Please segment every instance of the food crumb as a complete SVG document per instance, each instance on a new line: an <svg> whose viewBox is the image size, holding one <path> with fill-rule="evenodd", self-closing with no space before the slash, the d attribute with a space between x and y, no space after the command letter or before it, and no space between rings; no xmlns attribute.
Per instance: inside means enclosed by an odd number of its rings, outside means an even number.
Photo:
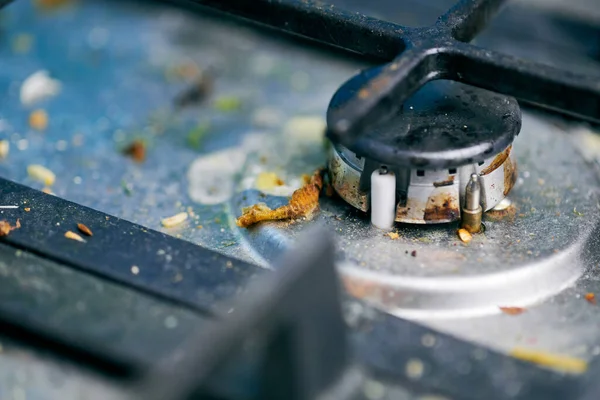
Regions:
<svg viewBox="0 0 600 400"><path fill-rule="evenodd" d="M222 96L214 100L214 107L218 110L224 112L230 112L238 110L241 108L242 103L240 99L234 96Z"/></svg>
<svg viewBox="0 0 600 400"><path fill-rule="evenodd" d="M5 236L6 236L12 231L21 227L20 221L18 218L14 226L12 226L8 221L4 220L0 221L0 237Z"/></svg>
<svg viewBox="0 0 600 400"><path fill-rule="evenodd" d="M78 223L77 226L80 232L86 235L87 236L93 236L93 234L91 230L85 225L81 223Z"/></svg>
<svg viewBox="0 0 600 400"><path fill-rule="evenodd" d="M390 236L388 237L392 240L396 240L399 239L400 236L399 235L397 232L389 232L384 235Z"/></svg>
<svg viewBox="0 0 600 400"><path fill-rule="evenodd" d="M26 212L30 212L31 209L29 207L25 207L27 208L24 208L25 213Z"/></svg>
<svg viewBox="0 0 600 400"><path fill-rule="evenodd" d="M39 131L42 131L46 129L48 125L48 115L46 111L42 109L39 109L32 112L29 116L29 125L30 127Z"/></svg>
<svg viewBox="0 0 600 400"><path fill-rule="evenodd" d="M170 217L165 218L161 220L161 224L165 227L167 228L174 227L182 223L187 220L188 216L188 214L184 212L182 212L177 214Z"/></svg>
<svg viewBox="0 0 600 400"><path fill-rule="evenodd" d="M131 267L131 273L135 275L138 275L140 271L140 268L139 267L134 265L134 266Z"/></svg>
<svg viewBox="0 0 600 400"><path fill-rule="evenodd" d="M524 311L525 313L525 309L520 307L499 307L500 310L504 313L508 315L518 315L523 313Z"/></svg>
<svg viewBox="0 0 600 400"><path fill-rule="evenodd" d="M8 156L10 148L10 142L7 140L0 140L0 159L4 159Z"/></svg>
<svg viewBox="0 0 600 400"><path fill-rule="evenodd" d="M206 135L209 131L210 127L210 123L206 122L199 124L188 133L187 138L187 143L190 148L198 150L202 147L203 140Z"/></svg>
<svg viewBox="0 0 600 400"><path fill-rule="evenodd" d="M258 190L263 191L267 191L272 189L278 186L283 186L285 183L276 173L272 172L261 172L257 177L255 182L255 186Z"/></svg>
<svg viewBox="0 0 600 400"><path fill-rule="evenodd" d="M65 232L64 236L69 239L85 243L86 241L80 235L76 233L71 231L66 231L68 232Z"/></svg>
<svg viewBox="0 0 600 400"><path fill-rule="evenodd" d="M41 191L44 193L52 195L54 195L54 194L49 187L44 187Z"/></svg>
<svg viewBox="0 0 600 400"><path fill-rule="evenodd" d="M123 150L123 154L129 156L136 162L140 163L144 161L146 157L146 146L143 141L139 139L135 139Z"/></svg>
<svg viewBox="0 0 600 400"><path fill-rule="evenodd" d="M47 186L51 186L54 184L56 176L52 171L45 167L41 165L37 164L32 164L27 167L27 172L30 177L38 181L43 183Z"/></svg>
<svg viewBox="0 0 600 400"><path fill-rule="evenodd" d="M538 183L541 187L542 186L545 184L545 180L541 178L539 180L538 178Z"/></svg>
<svg viewBox="0 0 600 400"><path fill-rule="evenodd" d="M592 304L596 304L596 299L595 294L590 292L591 293L586 293L584 297L586 301L587 301Z"/></svg>
<svg viewBox="0 0 600 400"><path fill-rule="evenodd" d="M22 104L28 106L47 98L57 95L61 89L61 83L57 80L50 78L48 71L43 70L39 70L25 79L20 88L20 100Z"/></svg>
<svg viewBox="0 0 600 400"><path fill-rule="evenodd" d="M515 358L537 364L543 366L563 371L563 372L580 374L586 371L588 365L586 361L578 358L556 354L544 351L522 348L517 347L509 351L509 355Z"/></svg>
<svg viewBox="0 0 600 400"><path fill-rule="evenodd" d="M196 228L199 229L203 229L203 226L201 225L197 225Z"/></svg>
<svg viewBox="0 0 600 400"><path fill-rule="evenodd" d="M574 207L573 212L577 217L581 217L585 215L582 213L577 211L576 207Z"/></svg>
<svg viewBox="0 0 600 400"><path fill-rule="evenodd" d="M469 243L472 239L472 236L470 232L465 229L462 229L462 228L457 231L458 236L461 241L465 243Z"/></svg>
<svg viewBox="0 0 600 400"><path fill-rule="evenodd" d="M414 250L410 253L412 257L416 257L417 256L417 252L418 251Z"/></svg>

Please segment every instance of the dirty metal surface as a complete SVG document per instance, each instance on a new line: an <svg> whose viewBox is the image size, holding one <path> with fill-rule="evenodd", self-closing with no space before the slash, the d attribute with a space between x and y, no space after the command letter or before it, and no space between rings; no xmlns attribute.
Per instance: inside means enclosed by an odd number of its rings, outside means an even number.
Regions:
<svg viewBox="0 0 600 400"><path fill-rule="evenodd" d="M394 240L369 227L367 217L336 198L322 198L321 211L313 221L264 225L253 230L239 230L234 223L243 206L261 201L273 206L284 204L288 195L301 184L301 176L325 164L327 149L321 136L326 107L336 88L365 65L325 52L297 46L247 27L170 8L115 2L82 2L51 13L39 12L29 1L17 1L3 11L0 56L3 61L0 84L7 94L0 99L0 139L10 140L11 152L0 164L0 176L39 189L44 186L27 176L26 166L41 163L55 172L57 179L51 190L60 197L268 268L271 260L292 244L297 233L310 224L322 222L338 233L339 265L351 293L353 282L369 279L409 289L410 296L399 298L367 290L352 293L393 313L417 319L423 324L505 353L517 345L589 359L600 355L600 309L582 299L585 294L600 291L595 236L600 145L588 128L558 125L540 115L525 112L523 130L514 147L520 177L510 197L517 209L498 221L487 218L485 234L464 245L455 236L455 225L444 228L398 226L399 240ZM65 320L90 321L99 316L86 314L102 297L101 293L111 292L122 308L105 317L107 326L128 326L123 315L136 320L137 329L153 330L138 343L130 343L138 334L125 335L114 343L115 349L128 348L139 356L141 346L156 346L155 352L167 351L178 336L166 328L164 342L154 343L168 316L176 314L181 327L198 322L199 317L158 304L156 313L141 315L138 308L153 309L152 301L139 294L124 294L105 281L61 270L58 266L18 259L26 267L8 273L14 281L39 282L41 274L46 274L42 282L31 290L31 301L52 304L42 296L54 296ZM16 380L10 388L12 398L48 398L54 385L53 374L72 377L75 372L8 343L0 357L1 372ZM64 85L60 94L35 106L47 110L50 124L42 134L27 126L31 110L19 104L19 88L24 78L43 68ZM191 62L219 70L214 93L203 105L174 112L171 101L186 87L186 79L175 71ZM66 282L90 288L83 312L79 303L67 305L58 288ZM135 137L148 142L147 160L139 165L119 153ZM260 172L276 172L286 185L260 191L254 186ZM192 216L178 228L162 228L159 220L185 210ZM526 53L500 40L502 28L495 27L483 36L500 48ZM497 306L525 306L528 310L519 316L499 314ZM24 388L22 374L41 374L38 384ZM364 336L364 350L371 339L386 337L386 321L373 336ZM373 320L360 305L352 309L356 320ZM208 128L190 147L190 134L200 125ZM565 62L551 52L540 55L548 63ZM104 341L103 331L86 331ZM412 16L378 11L399 19ZM26 52L19 50L24 41L32 44ZM577 64L582 68L590 67L589 59ZM88 377L82 382L78 388L87 388ZM64 398L64 392L56 391L55 398ZM465 292L464 282L474 289Z"/></svg>

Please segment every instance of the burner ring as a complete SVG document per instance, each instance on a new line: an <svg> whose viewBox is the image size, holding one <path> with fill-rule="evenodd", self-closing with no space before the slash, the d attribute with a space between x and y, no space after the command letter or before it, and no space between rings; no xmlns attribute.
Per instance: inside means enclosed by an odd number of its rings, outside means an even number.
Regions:
<svg viewBox="0 0 600 400"><path fill-rule="evenodd" d="M484 161L507 148L518 134L521 127L521 113L519 105L514 98L501 95L492 92L451 81L434 81L426 84L409 98L397 113L386 121L375 125L364 135L359 138L350 148L355 154L386 164L408 168L437 169L459 167L463 165ZM328 115L354 96L360 96L364 83L378 74L382 67L377 67L362 72L345 83L334 95L329 106Z"/></svg>

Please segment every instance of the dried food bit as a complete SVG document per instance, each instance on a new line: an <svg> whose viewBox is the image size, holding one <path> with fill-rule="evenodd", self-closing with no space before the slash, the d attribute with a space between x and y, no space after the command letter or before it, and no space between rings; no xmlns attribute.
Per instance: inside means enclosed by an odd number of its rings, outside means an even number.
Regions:
<svg viewBox="0 0 600 400"><path fill-rule="evenodd" d="M244 228L248 227L262 221L278 220L296 218L308 215L314 211L319 206L319 195L323 185L321 174L321 170L317 170L306 184L292 194L291 198L288 204L273 210L264 204L260 203L242 210L242 214L236 221L237 226Z"/></svg>
<svg viewBox="0 0 600 400"><path fill-rule="evenodd" d="M222 96L216 99L215 98L214 107L218 110L224 112L229 112L236 111L240 109L242 105L242 103L240 99L234 96Z"/></svg>
<svg viewBox="0 0 600 400"><path fill-rule="evenodd" d="M574 207L573 212L577 217L581 217L585 215L582 213L577 211L576 207Z"/></svg>
<svg viewBox="0 0 600 400"><path fill-rule="evenodd" d="M146 146L145 142L139 139L134 139L123 151L124 154L129 156L136 162L140 163L144 161L146 157Z"/></svg>
<svg viewBox="0 0 600 400"><path fill-rule="evenodd" d="M384 235L390 236L388 237L392 240L396 240L399 239L400 236L399 235L397 232L389 232Z"/></svg>
<svg viewBox="0 0 600 400"><path fill-rule="evenodd" d="M85 225L81 223L78 223L77 226L80 232L87 236L93 236L93 234L91 230Z"/></svg>
<svg viewBox="0 0 600 400"><path fill-rule="evenodd" d="M21 227L20 221L18 218L14 226L12 226L9 222L5 220L1 220L0 223L0 237L5 236L6 236L12 231Z"/></svg>
<svg viewBox="0 0 600 400"><path fill-rule="evenodd" d="M54 195L54 194L49 187L44 187L41 191L46 194Z"/></svg>
<svg viewBox="0 0 600 400"><path fill-rule="evenodd" d="M0 140L0 159L3 159L7 157L9 153L10 147L10 142L7 140Z"/></svg>
<svg viewBox="0 0 600 400"><path fill-rule="evenodd" d="M162 219L161 222L162 226L167 228L174 227L182 223L187 220L188 216L188 214L184 212L182 212L167 218Z"/></svg>
<svg viewBox="0 0 600 400"><path fill-rule="evenodd" d="M462 229L462 228L457 231L458 236L461 241L465 243L469 243L472 239L472 236L470 232L465 229Z"/></svg>
<svg viewBox="0 0 600 400"><path fill-rule="evenodd" d="M587 301L592 304L596 304L596 299L595 294L590 292L591 293L586 293L584 297L586 301Z"/></svg>
<svg viewBox="0 0 600 400"><path fill-rule="evenodd" d="M587 361L573 357L556 354L539 350L520 348L513 348L509 353L509 355L515 358L537 364L538 365L543 366L562 371L562 372L579 374L585 372L587 369Z"/></svg>
<svg viewBox="0 0 600 400"><path fill-rule="evenodd" d="M527 310L525 308L517 307L499 307L500 310L504 313L508 315L517 315L521 314Z"/></svg>
<svg viewBox="0 0 600 400"><path fill-rule="evenodd" d="M417 252L418 251L414 250L410 253L412 257L416 257L417 256Z"/></svg>
<svg viewBox="0 0 600 400"><path fill-rule="evenodd" d="M29 116L29 124L31 128L41 131L46 129L48 125L48 116L45 110L39 109L32 112Z"/></svg>
<svg viewBox="0 0 600 400"><path fill-rule="evenodd" d="M214 82L214 78L212 74L208 72L200 72L199 70L190 85L174 99L175 107L182 108L194 104L200 103L209 97L213 90Z"/></svg>
<svg viewBox="0 0 600 400"><path fill-rule="evenodd" d="M286 183L280 178L279 178L277 174L273 172L261 172L257 177L255 182L255 186L257 190L264 191L268 191L278 186L282 186Z"/></svg>
<svg viewBox="0 0 600 400"><path fill-rule="evenodd" d="M31 178L43 183L47 186L51 186L54 184L56 176L52 171L45 167L41 165L37 164L32 164L27 167L28 174Z"/></svg>
<svg viewBox="0 0 600 400"><path fill-rule="evenodd" d="M194 149L200 149L204 138L209 131L210 127L210 122L203 122L198 125L188 133L187 138L187 142L188 146Z"/></svg>
<svg viewBox="0 0 600 400"><path fill-rule="evenodd" d="M76 233L71 231L68 231L64 233L65 238L85 243L86 241L80 235Z"/></svg>
<svg viewBox="0 0 600 400"><path fill-rule="evenodd" d="M44 99L57 95L61 89L61 83L57 80L50 78L48 71L40 70L26 78L20 89L20 100L23 105L29 106Z"/></svg>
<svg viewBox="0 0 600 400"><path fill-rule="evenodd" d="M27 208L24 208L25 213L26 212L30 212L31 209L29 207L25 207Z"/></svg>

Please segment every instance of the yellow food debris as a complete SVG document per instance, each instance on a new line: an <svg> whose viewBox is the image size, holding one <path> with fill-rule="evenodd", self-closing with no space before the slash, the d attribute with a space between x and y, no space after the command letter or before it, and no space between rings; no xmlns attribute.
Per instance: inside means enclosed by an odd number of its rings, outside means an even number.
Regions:
<svg viewBox="0 0 600 400"><path fill-rule="evenodd" d="M9 153L10 148L10 144L8 140L0 140L0 159L3 159L7 157Z"/></svg>
<svg viewBox="0 0 600 400"><path fill-rule="evenodd" d="M86 242L80 235L76 233L71 231L68 231L64 233L65 238L81 242Z"/></svg>
<svg viewBox="0 0 600 400"><path fill-rule="evenodd" d="M465 243L469 243L472 239L472 237L471 233L466 230L461 228L457 232L458 236L461 241Z"/></svg>
<svg viewBox="0 0 600 400"><path fill-rule="evenodd" d="M48 124L48 116L45 110L39 109L32 112L29 117L29 124L31 128L41 131L46 129Z"/></svg>
<svg viewBox="0 0 600 400"><path fill-rule="evenodd" d="M569 373L575 373L579 374L585 372L588 365L586 361L578 358L551 353L545 351L521 348L516 347L509 352L509 355L515 358L537 364L538 365L558 370Z"/></svg>
<svg viewBox="0 0 600 400"><path fill-rule="evenodd" d="M258 203L251 207L248 207L242 210L242 214L236 221L237 226L245 228L262 221L278 220L301 217L311 213L319 206L319 195L323 185L321 174L321 170L317 170L310 179L310 181L302 187L294 192L288 204L273 210L263 203Z"/></svg>
<svg viewBox="0 0 600 400"><path fill-rule="evenodd" d="M263 191L267 191L272 189L277 186L281 186L284 185L284 181L279 178L276 173L272 172L261 172L257 177L255 183L255 187L259 190Z"/></svg>
<svg viewBox="0 0 600 400"><path fill-rule="evenodd" d="M47 186L52 186L55 181L55 175L52 171L45 167L41 165L37 164L32 164L27 167L28 174L31 178L43 183Z"/></svg>
<svg viewBox="0 0 600 400"><path fill-rule="evenodd" d="M26 212L30 212L31 209L29 207L25 207L27 208L24 208L25 213Z"/></svg>
<svg viewBox="0 0 600 400"><path fill-rule="evenodd" d="M397 232L389 232L385 234L391 238L389 239L395 240L399 239L400 236L399 235Z"/></svg>
<svg viewBox="0 0 600 400"><path fill-rule="evenodd" d="M170 217L165 218L160 221L163 226L168 228L176 226L182 223L187 220L188 216L188 214L184 212L182 212L177 214Z"/></svg>

